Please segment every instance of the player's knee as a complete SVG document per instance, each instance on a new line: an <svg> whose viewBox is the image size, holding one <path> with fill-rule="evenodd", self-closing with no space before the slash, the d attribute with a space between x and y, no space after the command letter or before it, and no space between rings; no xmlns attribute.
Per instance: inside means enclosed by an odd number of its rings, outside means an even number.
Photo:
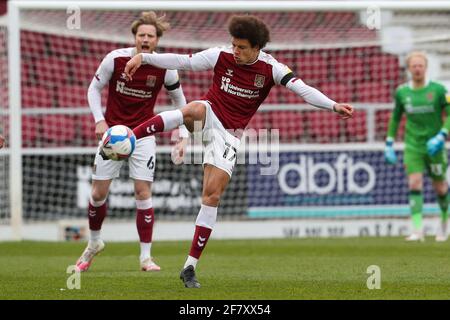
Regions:
<svg viewBox="0 0 450 320"><path fill-rule="evenodd" d="M220 201L220 193L216 192L204 192L203 196L202 197L202 203L207 205L210 206L218 206L218 205Z"/></svg>
<svg viewBox="0 0 450 320"><path fill-rule="evenodd" d="M91 200L98 203L103 201L106 199L107 195L107 191L100 190L98 189L94 189L91 193Z"/></svg>
<svg viewBox="0 0 450 320"><path fill-rule="evenodd" d="M145 200L150 198L151 196L151 192L148 190L135 190L135 199L140 200Z"/></svg>
<svg viewBox="0 0 450 320"><path fill-rule="evenodd" d="M149 183L139 181L135 183L135 199L138 200L145 200L150 198L151 196L151 188Z"/></svg>
<svg viewBox="0 0 450 320"><path fill-rule="evenodd" d="M412 191L421 191L422 189L422 177L418 176L411 176L409 179L409 189Z"/></svg>
<svg viewBox="0 0 450 320"><path fill-rule="evenodd" d="M202 104L197 102L193 102L182 108L183 117L184 119L184 123L188 130L192 132L195 130L201 130L202 126L202 122L205 117L205 106ZM195 122L198 121L199 123L199 127L198 127Z"/></svg>
<svg viewBox="0 0 450 320"><path fill-rule="evenodd" d="M435 186L436 193L440 196L446 195L448 192L448 187L445 181L444 183L440 182L442 183L437 183Z"/></svg>

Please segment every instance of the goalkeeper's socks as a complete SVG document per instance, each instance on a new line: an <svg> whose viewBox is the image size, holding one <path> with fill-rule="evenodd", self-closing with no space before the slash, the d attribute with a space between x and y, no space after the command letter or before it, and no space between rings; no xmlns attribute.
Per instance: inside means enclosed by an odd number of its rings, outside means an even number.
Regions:
<svg viewBox="0 0 450 320"><path fill-rule="evenodd" d="M92 233L92 231L100 231L103 222L106 215L107 210L106 205L106 199L102 201L95 201L91 198L89 202L88 211L89 227L91 231L91 238L93 241L92 237L98 237L98 239L100 235L96 233Z"/></svg>
<svg viewBox="0 0 450 320"><path fill-rule="evenodd" d="M423 200L423 196L422 191L412 190L411 190L409 194L409 202L411 214L413 225L415 230L422 230L422 216Z"/></svg>
<svg viewBox="0 0 450 320"><path fill-rule="evenodd" d="M182 125L184 120L182 112L178 108L177 110L167 111L161 113L144 122L135 128L134 127L133 131L137 139L147 136L153 135L156 133L166 131L170 131L177 128Z"/></svg>
<svg viewBox="0 0 450 320"><path fill-rule="evenodd" d="M446 194L444 195L438 195L437 197L439 206L441 210L441 221L443 224L447 223L448 217L448 203L449 205L448 195Z"/></svg>

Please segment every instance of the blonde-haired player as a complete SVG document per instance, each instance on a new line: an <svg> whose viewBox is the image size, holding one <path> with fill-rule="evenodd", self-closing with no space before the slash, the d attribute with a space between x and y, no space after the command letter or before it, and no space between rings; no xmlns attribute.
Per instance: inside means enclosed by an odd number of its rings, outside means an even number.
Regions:
<svg viewBox="0 0 450 320"><path fill-rule="evenodd" d="M403 114L406 114L406 125L404 158L403 162L408 176L409 202L413 227L413 232L405 239L409 241L424 241L422 217L423 199L423 173L427 172L431 179L441 211L441 221L436 236L436 241L447 241L448 199L448 185L446 179L447 163L447 152L445 148L445 143L450 127L450 106L446 88L440 83L426 79L428 60L425 53L415 50L408 55L406 61L408 70L412 80L398 87L395 94L395 106L390 119L387 135L385 154L386 161L391 164L395 164L397 160L393 147L394 140ZM444 111L447 115L445 122L441 119Z"/></svg>

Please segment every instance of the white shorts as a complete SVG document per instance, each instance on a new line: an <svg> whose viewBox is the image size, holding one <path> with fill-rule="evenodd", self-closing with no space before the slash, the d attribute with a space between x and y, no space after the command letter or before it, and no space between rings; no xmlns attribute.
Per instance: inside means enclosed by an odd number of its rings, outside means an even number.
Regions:
<svg viewBox="0 0 450 320"><path fill-rule="evenodd" d="M155 136L147 136L136 141L136 146L134 152L128 160L130 172L129 173L130 177L136 180L153 181L156 162L155 150L156 150ZM92 180L110 180L119 177L121 167L125 161L104 160L99 154L99 149L95 156Z"/></svg>
<svg viewBox="0 0 450 320"><path fill-rule="evenodd" d="M202 100L197 101L205 105L206 106L206 117L203 129L203 148L204 155L203 160L203 164L210 164L223 170L228 173L230 177L231 177L237 158L237 152L240 144L240 140L225 129L220 121L214 113L208 101Z"/></svg>

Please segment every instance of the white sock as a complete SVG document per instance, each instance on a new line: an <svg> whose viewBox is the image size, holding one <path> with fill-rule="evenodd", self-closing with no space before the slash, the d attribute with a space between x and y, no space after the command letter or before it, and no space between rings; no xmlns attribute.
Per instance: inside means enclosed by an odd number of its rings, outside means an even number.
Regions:
<svg viewBox="0 0 450 320"><path fill-rule="evenodd" d="M169 131L179 127L179 126L183 124L184 121L182 112L178 109L175 110L167 111L159 113L164 123L164 131Z"/></svg>
<svg viewBox="0 0 450 320"><path fill-rule="evenodd" d="M140 242L140 249L141 251L140 256L140 260L141 262L151 257L151 247L152 243L148 243Z"/></svg>
<svg viewBox="0 0 450 320"><path fill-rule="evenodd" d="M441 224L441 230L444 235L447 233L447 221L442 221Z"/></svg>
<svg viewBox="0 0 450 320"><path fill-rule="evenodd" d="M95 241L100 240L100 238L101 230L90 230L90 241Z"/></svg>
<svg viewBox="0 0 450 320"><path fill-rule="evenodd" d="M195 270L198 261L199 260L191 256L188 256L188 257L183 268L185 268L190 265L192 265L194 268Z"/></svg>

